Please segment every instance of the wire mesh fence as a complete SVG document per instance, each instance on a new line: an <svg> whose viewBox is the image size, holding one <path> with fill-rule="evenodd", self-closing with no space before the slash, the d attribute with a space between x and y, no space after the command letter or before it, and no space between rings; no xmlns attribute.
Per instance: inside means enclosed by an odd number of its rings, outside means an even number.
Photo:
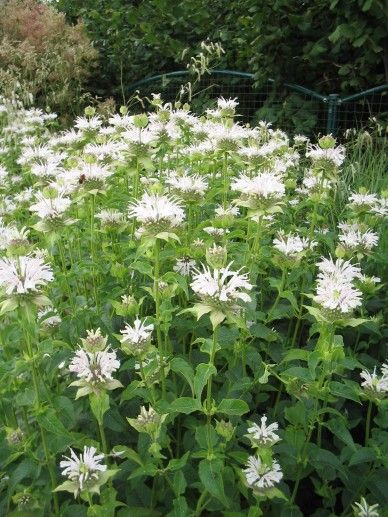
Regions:
<svg viewBox="0 0 388 517"><path fill-rule="evenodd" d="M182 96L182 87L194 78L185 70L153 76L139 81L126 88L129 94L136 93L142 99L150 98L152 93L160 93L164 102L174 102L178 100L189 102L191 111L201 115L207 108L214 107L215 99L221 96L228 98L237 98L239 102L238 111L240 121L254 125L260 120L264 120L291 133L302 133L308 135L314 135L330 133L340 135L350 128L360 129L367 126L373 117L377 118L383 126L388 122L388 83L350 96L340 96L336 94L323 95L302 86L286 82L279 84L270 79L257 88L253 74L228 70L214 70L209 74L205 74L189 94L187 88ZM134 100L132 107L133 112L140 111L143 107L139 100Z"/></svg>

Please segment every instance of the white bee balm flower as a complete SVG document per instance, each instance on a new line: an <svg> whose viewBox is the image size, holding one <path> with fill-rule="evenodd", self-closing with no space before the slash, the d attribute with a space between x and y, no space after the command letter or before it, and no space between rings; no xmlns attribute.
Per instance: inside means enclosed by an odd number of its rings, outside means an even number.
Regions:
<svg viewBox="0 0 388 517"><path fill-rule="evenodd" d="M245 273L240 275L240 271L235 272L230 270L231 262L227 267L219 269L212 270L204 265L202 272L194 268L193 282L190 285L195 293L206 302L215 301L230 303L234 303L239 300L246 302L251 301L251 297L245 292L251 290L253 286L248 281L248 275Z"/></svg>
<svg viewBox="0 0 388 517"><path fill-rule="evenodd" d="M255 445L259 446L263 445L269 447L273 445L278 442L280 438L275 432L279 427L279 423L275 422L267 426L267 418L265 415L261 417L261 424L253 423L251 427L248 429L249 437Z"/></svg>
<svg viewBox="0 0 388 517"><path fill-rule="evenodd" d="M251 456L248 459L247 465L244 471L248 485L253 488L257 488L263 490L273 487L280 482L283 476L280 466L274 459L271 466L264 465L259 457Z"/></svg>
<svg viewBox="0 0 388 517"><path fill-rule="evenodd" d="M78 457L72 449L70 449L70 457L64 456L64 460L60 462L60 468L63 469L62 474L75 483L74 488L74 496L76 497L80 491L87 489L89 485L91 485L100 478L101 474L107 470L107 466L100 463L104 458L104 454L96 454L97 451L95 447L90 447L84 446L83 454L82 452Z"/></svg>
<svg viewBox="0 0 388 517"><path fill-rule="evenodd" d="M141 199L130 204L128 214L130 218L134 218L146 228L152 228L160 232L169 230L180 226L185 218L184 210L182 209L180 204L175 198L163 195L144 193Z"/></svg>
<svg viewBox="0 0 388 517"><path fill-rule="evenodd" d="M45 263L41 258L29 256L21 256L16 258L4 258L0 259L0 286L3 287L7 295L16 294L26 294L30 292L37 292L49 282L53 281L53 273L51 267Z"/></svg>

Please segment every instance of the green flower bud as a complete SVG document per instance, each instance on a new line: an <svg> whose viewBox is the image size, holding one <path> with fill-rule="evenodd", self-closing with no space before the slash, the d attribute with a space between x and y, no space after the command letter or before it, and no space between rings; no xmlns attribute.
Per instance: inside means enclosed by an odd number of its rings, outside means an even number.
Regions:
<svg viewBox="0 0 388 517"><path fill-rule="evenodd" d="M331 135L326 135L320 138L318 142L318 143L321 148L321 149L325 149L334 148L336 144L336 139L330 134Z"/></svg>

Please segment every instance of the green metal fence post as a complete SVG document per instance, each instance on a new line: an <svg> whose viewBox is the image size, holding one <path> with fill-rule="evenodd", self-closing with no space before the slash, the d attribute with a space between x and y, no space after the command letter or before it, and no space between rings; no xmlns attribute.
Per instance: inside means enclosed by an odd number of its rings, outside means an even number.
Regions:
<svg viewBox="0 0 388 517"><path fill-rule="evenodd" d="M327 112L327 124L326 128L327 134L331 134L335 137L337 130L337 110L340 99L338 94L329 94L327 98L328 105Z"/></svg>

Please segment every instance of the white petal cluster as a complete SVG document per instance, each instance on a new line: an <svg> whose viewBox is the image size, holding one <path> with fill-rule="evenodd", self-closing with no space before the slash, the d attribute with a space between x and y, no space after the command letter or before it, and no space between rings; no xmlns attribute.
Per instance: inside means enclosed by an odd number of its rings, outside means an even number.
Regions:
<svg viewBox="0 0 388 517"><path fill-rule="evenodd" d="M176 262L177 263L173 266L173 270L179 273L183 276L189 276L192 270L195 266L196 264L195 260L189 259L191 258L186 257L186 258L177 259Z"/></svg>
<svg viewBox="0 0 388 517"><path fill-rule="evenodd" d="M0 259L0 285L5 291L7 295L16 294L26 294L32 292L37 292L49 282L53 281L53 273L51 267L45 263L41 258L29 256L20 256L16 258L4 258Z"/></svg>
<svg viewBox="0 0 388 517"><path fill-rule="evenodd" d="M123 335L120 340L122 344L135 351L141 351L144 345L148 343L151 339L152 332L154 328L154 324L146 324L139 319L135 319L133 326L126 324L125 328L119 332Z"/></svg>
<svg viewBox="0 0 388 517"><path fill-rule="evenodd" d="M130 204L128 214L130 218L134 218L146 228L154 226L161 231L164 230L175 228L181 225L185 218L185 214L180 204L175 198L164 195L144 193L141 199Z"/></svg>
<svg viewBox="0 0 388 517"><path fill-rule="evenodd" d="M374 207L377 203L378 201L378 197L376 194L362 193L352 193L349 198L350 203L350 207L351 206L359 208L365 208L365 209Z"/></svg>
<svg viewBox="0 0 388 517"><path fill-rule="evenodd" d="M203 271L194 270L193 281L190 285L193 290L199 297L205 301L211 300L226 303L234 303L239 300L246 302L251 301L251 297L245 292L252 289L253 285L248 282L248 277L247 273L241 274L240 271L235 272L230 269L231 264L224 268L211 270L210 268L203 265Z"/></svg>
<svg viewBox="0 0 388 517"><path fill-rule="evenodd" d="M360 383L363 389L374 393L380 395L388 393L388 365L383 364L381 370L381 375L376 374L376 366L371 373L367 370L363 370L360 374L360 377L364 380Z"/></svg>
<svg viewBox="0 0 388 517"><path fill-rule="evenodd" d="M78 378L91 385L103 384L113 379L112 374L120 368L120 363L116 356L116 352L108 349L95 352L88 352L80 348L75 354L69 366L69 371L76 373Z"/></svg>
<svg viewBox="0 0 388 517"><path fill-rule="evenodd" d="M357 517L379 517L380 515L379 510L378 512L379 504L377 504L369 505L364 497L361 497L361 498L360 502L356 502L354 507L353 505L352 505L354 512L354 516Z"/></svg>
<svg viewBox="0 0 388 517"><path fill-rule="evenodd" d="M335 263L332 259L323 258L321 262L317 264L319 268L316 293L313 300L322 307L331 311L339 311L340 313L347 314L362 304L361 291L354 287L354 281L362 275L360 269L349 262L338 258Z"/></svg>
<svg viewBox="0 0 388 517"><path fill-rule="evenodd" d="M248 428L248 432L250 440L258 447L261 446L265 446L270 447L279 441L280 437L274 432L278 430L279 426L277 422L275 422L269 425L266 424L267 420L267 416L261 416L261 421L260 425L254 422L251 427Z"/></svg>
<svg viewBox="0 0 388 517"><path fill-rule="evenodd" d="M60 193L55 197L46 197L39 191L36 195L37 202L30 206L30 211L37 214L40 219L56 219L61 218L64 213L69 207L71 203L71 200Z"/></svg>
<svg viewBox="0 0 388 517"><path fill-rule="evenodd" d="M306 157L308 157L314 162L323 160L328 162L332 162L335 166L340 167L345 159L345 146L339 146L335 148L323 149L317 145L311 145L309 149L306 153Z"/></svg>
<svg viewBox="0 0 388 517"><path fill-rule="evenodd" d="M296 257L305 250L311 249L318 244L314 241L310 241L310 239L296 235L291 233L289 234L279 233L277 238L274 239L273 244L276 249L285 255L294 258Z"/></svg>
<svg viewBox="0 0 388 517"><path fill-rule="evenodd" d="M197 174L190 174L186 172L182 174L172 174L166 179L166 183L170 186L172 190L176 192L183 197L203 197L206 191L208 186L207 182L204 178Z"/></svg>
<svg viewBox="0 0 388 517"><path fill-rule="evenodd" d="M339 240L344 247L351 250L360 250L368 252L372 250L373 247L377 246L379 238L378 234L369 229L364 230L356 223L349 224L345 223L340 223L338 226L341 231L338 236Z"/></svg>
<svg viewBox="0 0 388 517"><path fill-rule="evenodd" d="M87 489L88 483L99 479L101 472L105 472L108 467L100 462L104 459L104 454L96 454L97 451L95 447L90 447L84 446L83 452L78 457L72 449L70 449L70 457L64 456L65 459L60 462L60 468L63 470L61 474L77 484L76 494L80 491Z"/></svg>
<svg viewBox="0 0 388 517"><path fill-rule="evenodd" d="M248 459L246 468L244 470L247 482L249 486L263 490L273 487L280 482L283 476L280 466L276 460L273 460L270 466L265 465L258 456L250 456Z"/></svg>
<svg viewBox="0 0 388 517"><path fill-rule="evenodd" d="M245 174L243 174L233 181L231 188L234 191L240 192L243 197L248 197L280 200L285 194L285 186L281 177L278 175L271 172L263 172L252 178Z"/></svg>
<svg viewBox="0 0 388 517"><path fill-rule="evenodd" d="M105 226L114 226L122 224L124 221L124 215L119 211L115 209L102 209L95 217L100 220L102 225Z"/></svg>

